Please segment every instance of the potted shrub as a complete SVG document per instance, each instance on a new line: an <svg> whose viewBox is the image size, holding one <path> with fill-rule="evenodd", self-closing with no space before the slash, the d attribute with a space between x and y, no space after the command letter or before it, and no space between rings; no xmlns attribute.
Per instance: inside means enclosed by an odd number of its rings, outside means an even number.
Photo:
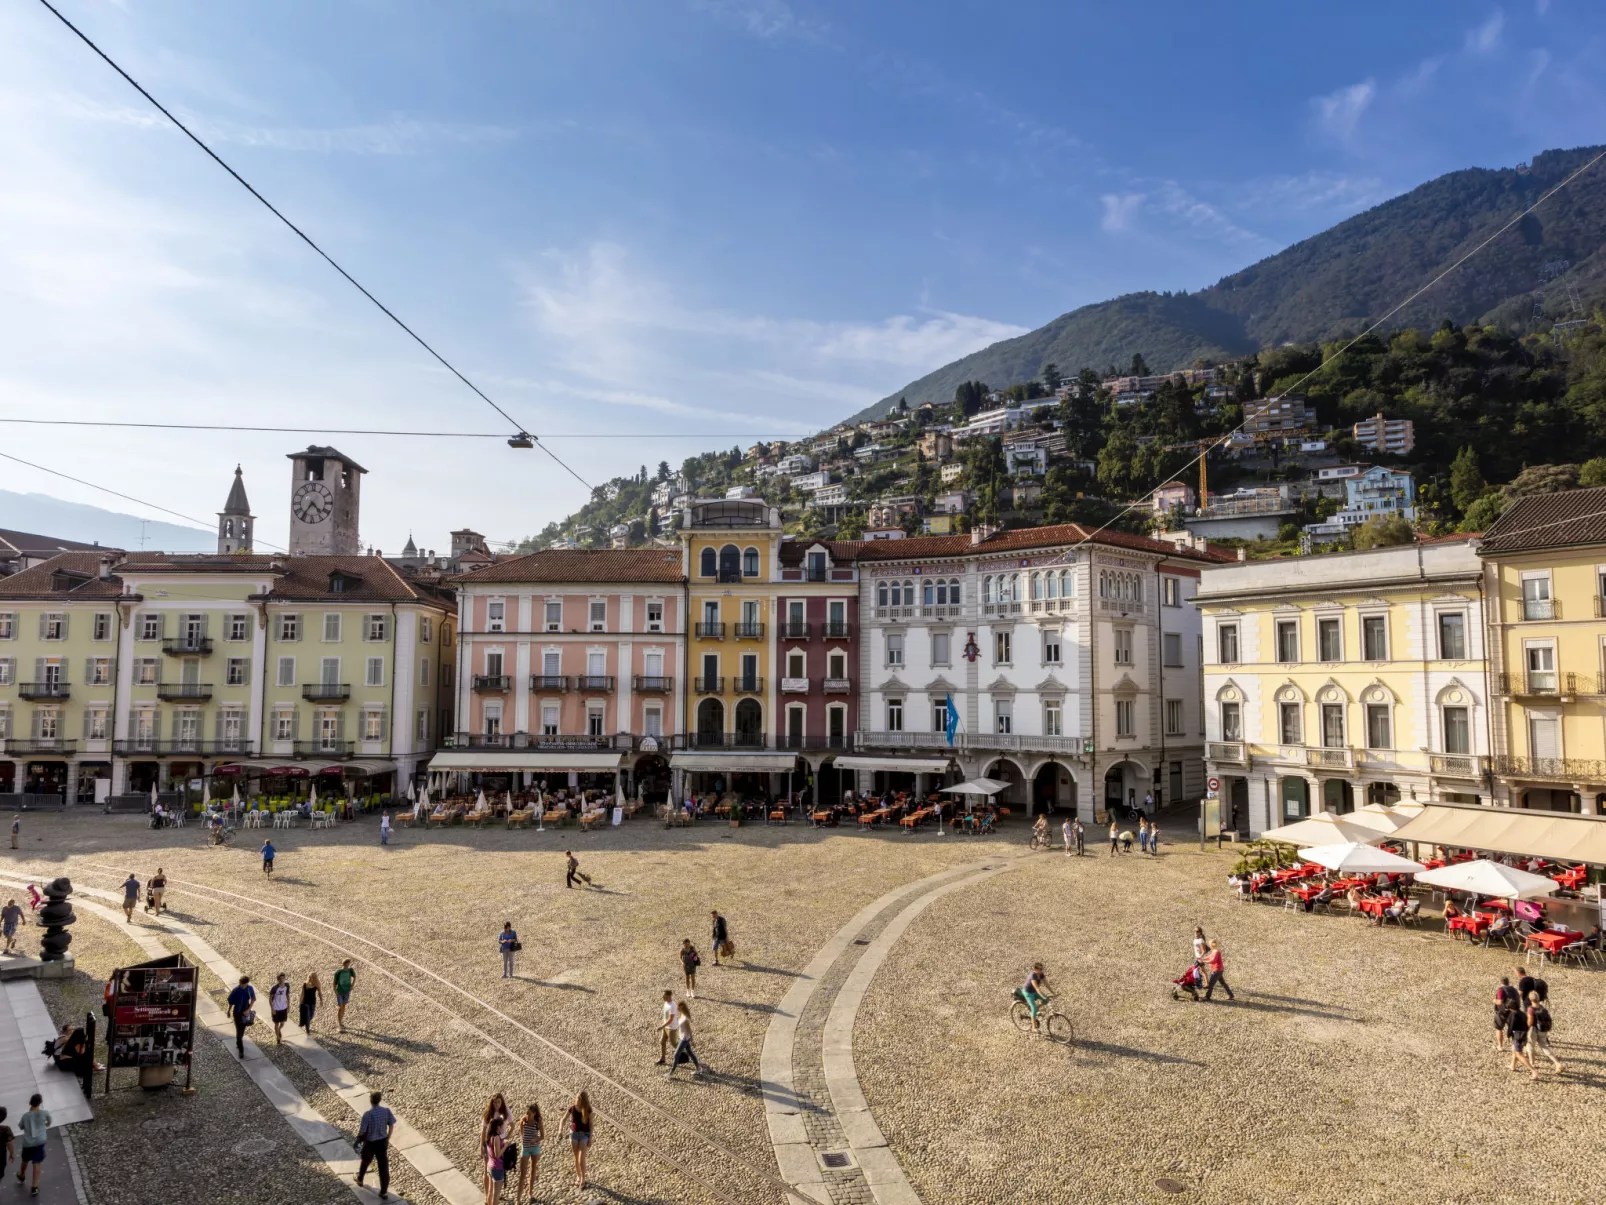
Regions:
<svg viewBox="0 0 1606 1205"><path fill-rule="evenodd" d="M740 827L745 814L745 808L742 803L738 802L732 804L730 814L730 827Z"/></svg>

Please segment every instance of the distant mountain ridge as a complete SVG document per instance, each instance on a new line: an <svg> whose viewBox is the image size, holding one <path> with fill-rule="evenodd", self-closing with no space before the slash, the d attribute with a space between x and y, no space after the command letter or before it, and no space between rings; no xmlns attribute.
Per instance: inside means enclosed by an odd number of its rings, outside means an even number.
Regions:
<svg viewBox="0 0 1606 1205"><path fill-rule="evenodd" d="M216 547L216 532L154 520L55 498L47 495L0 490L0 527L125 550L214 551Z"/></svg>
<svg viewBox="0 0 1606 1205"><path fill-rule="evenodd" d="M979 379L998 389L1031 379L1050 361L1068 376L1086 367L1123 366L1140 353L1155 372L1190 366L1197 359L1227 359L1284 343L1322 340L1361 329L1444 270L1602 151L1601 147L1544 151L1525 168L1464 169L1434 179L1192 294L1133 293L1072 311L1031 332L988 347L934 370L855 415L851 422L882 416L904 397L910 404L950 402L959 383ZM1571 266L1563 280L1587 295L1606 282L1606 165L1603 160L1386 323L1391 328L1485 321L1524 324L1544 265L1565 259ZM1553 312L1566 291L1552 287L1548 307Z"/></svg>

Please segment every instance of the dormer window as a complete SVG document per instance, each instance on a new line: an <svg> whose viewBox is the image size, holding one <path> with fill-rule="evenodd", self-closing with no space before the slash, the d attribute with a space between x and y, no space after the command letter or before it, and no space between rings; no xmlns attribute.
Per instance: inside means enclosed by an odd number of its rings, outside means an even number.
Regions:
<svg viewBox="0 0 1606 1205"><path fill-rule="evenodd" d="M329 594L342 594L351 592L361 583L361 579L352 575L339 572L329 574Z"/></svg>

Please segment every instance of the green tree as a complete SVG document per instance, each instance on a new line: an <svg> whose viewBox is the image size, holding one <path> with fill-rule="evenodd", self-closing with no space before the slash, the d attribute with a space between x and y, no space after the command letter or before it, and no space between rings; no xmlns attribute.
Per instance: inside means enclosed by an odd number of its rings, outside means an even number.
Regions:
<svg viewBox="0 0 1606 1205"><path fill-rule="evenodd" d="M978 381L967 381L960 384L955 390L954 403L962 417L969 417L977 413L982 407L990 390L986 383Z"/></svg>
<svg viewBox="0 0 1606 1205"><path fill-rule="evenodd" d="M1135 376L1146 376L1151 375L1149 366L1141 353L1133 353L1129 368L1129 374Z"/></svg>
<svg viewBox="0 0 1606 1205"><path fill-rule="evenodd" d="M1047 394L1052 394L1058 390L1064 379L1055 363L1049 362L1044 365L1040 372L1039 376Z"/></svg>
<svg viewBox="0 0 1606 1205"><path fill-rule="evenodd" d="M907 415L910 408L907 402L906 397L900 396L896 408L900 415Z"/></svg>
<svg viewBox="0 0 1606 1205"><path fill-rule="evenodd" d="M670 477L671 473L669 465L666 460L661 460L657 468L656 475L656 480L659 482L667 481Z"/></svg>
<svg viewBox="0 0 1606 1205"><path fill-rule="evenodd" d="M844 540L857 540L863 538L864 526L864 512L855 510L846 513L838 525L837 538Z"/></svg>
<svg viewBox="0 0 1606 1205"><path fill-rule="evenodd" d="M1511 503L1500 491L1490 491L1478 499L1467 509L1459 530L1466 532L1482 532L1487 531Z"/></svg>
<svg viewBox="0 0 1606 1205"><path fill-rule="evenodd" d="M1409 522L1402 517L1396 516L1379 516L1368 520L1352 532L1352 546L1358 550L1364 550L1409 544L1414 542L1415 534Z"/></svg>
<svg viewBox="0 0 1606 1205"><path fill-rule="evenodd" d="M1450 489L1451 499L1457 509L1464 513L1485 491L1487 487L1480 469L1477 452L1469 445L1461 448L1451 465L1450 476Z"/></svg>
<svg viewBox="0 0 1606 1205"><path fill-rule="evenodd" d="M1581 487L1597 487L1606 485L1606 457L1596 457L1587 461L1580 467L1578 480Z"/></svg>
<svg viewBox="0 0 1606 1205"><path fill-rule="evenodd" d="M997 522L1001 511L1000 496L1009 483L1000 440L992 437L978 438L973 438L967 450L966 460L967 474L975 501L975 513L980 521Z"/></svg>
<svg viewBox="0 0 1606 1205"><path fill-rule="evenodd" d="M1097 460L1097 476L1100 487L1110 496L1116 498L1125 498L1133 488L1134 478L1134 461L1139 451L1138 444L1125 424L1116 427L1099 453Z"/></svg>

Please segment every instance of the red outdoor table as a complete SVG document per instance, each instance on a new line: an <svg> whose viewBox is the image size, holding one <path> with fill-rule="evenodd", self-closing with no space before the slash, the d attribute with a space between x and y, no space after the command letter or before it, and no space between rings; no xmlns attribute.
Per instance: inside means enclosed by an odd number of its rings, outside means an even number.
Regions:
<svg viewBox="0 0 1606 1205"><path fill-rule="evenodd" d="M1364 913L1381 917L1387 908L1397 905L1398 900L1391 897L1373 897L1359 900L1359 910Z"/></svg>
<svg viewBox="0 0 1606 1205"><path fill-rule="evenodd" d="M1474 938L1481 937L1492 922L1486 917L1474 915L1469 916L1464 915L1447 919L1447 930L1452 932L1460 930L1467 933Z"/></svg>
<svg viewBox="0 0 1606 1205"><path fill-rule="evenodd" d="M1289 892L1302 901L1308 901L1320 893L1323 889L1321 885L1317 884L1300 887L1292 887Z"/></svg>
<svg viewBox="0 0 1606 1205"><path fill-rule="evenodd" d="M1528 935L1525 940L1529 947L1537 946L1543 949L1545 953L1553 957L1566 947L1583 939L1583 933L1567 932L1545 932Z"/></svg>

